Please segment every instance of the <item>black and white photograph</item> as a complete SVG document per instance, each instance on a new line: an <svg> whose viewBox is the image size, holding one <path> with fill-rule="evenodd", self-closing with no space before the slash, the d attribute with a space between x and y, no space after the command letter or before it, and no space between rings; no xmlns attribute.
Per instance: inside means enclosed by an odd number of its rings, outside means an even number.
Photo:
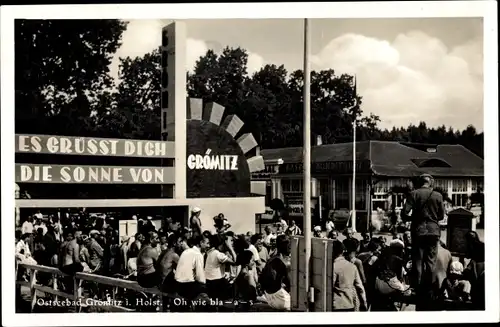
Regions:
<svg viewBox="0 0 500 327"><path fill-rule="evenodd" d="M499 320L498 129L498 65L496 1L438 1L422 2L228 4L172 5L84 5L3 6L1 10L2 38L2 272L3 324L7 326L36 325L88 325L192 324L260 324L275 318L276 324L323 323L493 322Z"/></svg>

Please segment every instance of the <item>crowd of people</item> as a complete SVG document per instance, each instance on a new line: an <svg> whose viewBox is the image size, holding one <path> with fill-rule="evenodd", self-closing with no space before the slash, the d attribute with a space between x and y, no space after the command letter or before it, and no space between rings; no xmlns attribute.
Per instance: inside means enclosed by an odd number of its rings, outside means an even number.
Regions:
<svg viewBox="0 0 500 327"><path fill-rule="evenodd" d="M133 237L123 236L119 239L117 222L111 217L84 214L60 217L53 215L45 217L39 212L27 218L16 233L16 258L18 262L57 267L68 275L83 272L133 280L145 288L156 287L174 296L162 299L173 312L177 303L190 303L202 299L201 303L214 303L237 302L239 311L249 310L254 303L262 302L277 310L291 310L290 283L291 248L290 237L303 234L296 221L279 218L274 227L266 226L263 234L234 234L228 221L222 213L215 217L209 232L200 222L201 209L193 208L187 227L173 218L165 218L161 228L157 229L151 217L141 218L131 217L139 222L137 232ZM466 236L468 264L464 267L466 261L454 259L440 238L438 222L443 215L441 194L432 191L432 178L425 174L421 187L415 190L406 201L403 215L411 224L411 228L399 234L389 242L385 236L373 237L364 232L360 241L352 229L345 229L342 241L333 221L328 218L324 224L313 228L313 237L330 238L333 242L333 311L377 311L398 310L397 303L415 302L418 310L449 310L449 303L467 308L484 309L484 245L472 230ZM89 283L88 293L95 298L103 298L108 289ZM39 274L37 278L39 283L50 285L53 281L49 275ZM63 281L60 288L72 290L73 283ZM27 278L27 270L18 269L18 278ZM213 306L205 306L195 310L214 310Z"/></svg>
<svg viewBox="0 0 500 327"><path fill-rule="evenodd" d="M40 212L28 217L16 233L16 261L23 263L56 267L70 275L81 272L134 280L144 288L159 287L163 292L176 295L162 299L170 304L170 310L175 311L175 303L191 303L195 300L206 299L218 304L237 301L239 310L248 310L254 303L262 302L277 310L290 310L290 285L288 274L290 263L290 239L283 233L270 232L265 235L248 233L243 235L237 235L230 230L231 226L221 213L214 218L214 225L210 232L201 228L200 208L193 208L188 227L183 227L181 222L166 217L162 228L157 229L150 216L145 219L134 217L138 222L138 231L133 237L123 236L119 241L117 224L112 217L81 214L59 218L53 214L45 218ZM89 282L88 293L96 299L105 297L108 289ZM49 285L54 282L50 275L39 273L36 282ZM62 280L59 289L72 291L73 283ZM28 270L18 268L18 278L27 279ZM213 310L205 305L198 310ZM172 301L176 296L183 301Z"/></svg>

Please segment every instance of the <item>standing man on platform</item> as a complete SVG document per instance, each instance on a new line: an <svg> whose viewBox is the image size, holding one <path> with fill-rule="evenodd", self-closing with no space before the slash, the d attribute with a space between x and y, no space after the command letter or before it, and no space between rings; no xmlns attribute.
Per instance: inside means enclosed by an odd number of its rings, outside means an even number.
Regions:
<svg viewBox="0 0 500 327"><path fill-rule="evenodd" d="M444 219L445 211L443 199L442 195L438 192L434 191L432 187L433 179L431 175L427 174L420 175L421 186L410 193L406 201L402 214L404 220L411 222L412 245L412 284L416 291L417 301L416 310L421 311L431 309L427 306L432 303L433 295L433 288L432 283L433 273L436 267L438 248L438 243L440 239L440 227L438 222Z"/></svg>
<svg viewBox="0 0 500 327"><path fill-rule="evenodd" d="M192 232L192 237L194 238L202 235L201 218L200 220L201 209L197 207L196 207L192 209L189 225L190 223L190 228Z"/></svg>

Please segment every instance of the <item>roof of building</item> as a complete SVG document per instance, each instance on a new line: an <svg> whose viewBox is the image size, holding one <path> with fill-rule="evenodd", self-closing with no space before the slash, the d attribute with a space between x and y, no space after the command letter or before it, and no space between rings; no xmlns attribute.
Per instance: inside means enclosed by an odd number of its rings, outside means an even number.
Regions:
<svg viewBox="0 0 500 327"><path fill-rule="evenodd" d="M364 141L356 143L356 160L368 160L372 171L375 175L407 177L428 173L434 176L448 177L459 176L482 177L484 173L484 164L483 159L461 145L445 145L417 144L389 141ZM313 146L311 150L311 156L313 163L320 162L352 161L352 142L342 143ZM260 150L265 161L283 159L284 163L302 163L302 147L294 147L290 148L270 149Z"/></svg>

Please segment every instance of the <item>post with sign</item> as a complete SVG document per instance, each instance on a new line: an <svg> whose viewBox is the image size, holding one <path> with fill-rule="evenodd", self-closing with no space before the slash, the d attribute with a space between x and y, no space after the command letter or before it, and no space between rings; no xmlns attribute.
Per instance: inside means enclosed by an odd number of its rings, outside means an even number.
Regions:
<svg viewBox="0 0 500 327"><path fill-rule="evenodd" d="M186 27L184 22L175 22L165 26L162 30L161 63L161 133L162 141L175 141L175 154L174 165L176 169L175 180L175 185L164 185L162 188L162 197L173 197L179 199L186 199L186 113L187 109L186 104L187 99L186 82Z"/></svg>

